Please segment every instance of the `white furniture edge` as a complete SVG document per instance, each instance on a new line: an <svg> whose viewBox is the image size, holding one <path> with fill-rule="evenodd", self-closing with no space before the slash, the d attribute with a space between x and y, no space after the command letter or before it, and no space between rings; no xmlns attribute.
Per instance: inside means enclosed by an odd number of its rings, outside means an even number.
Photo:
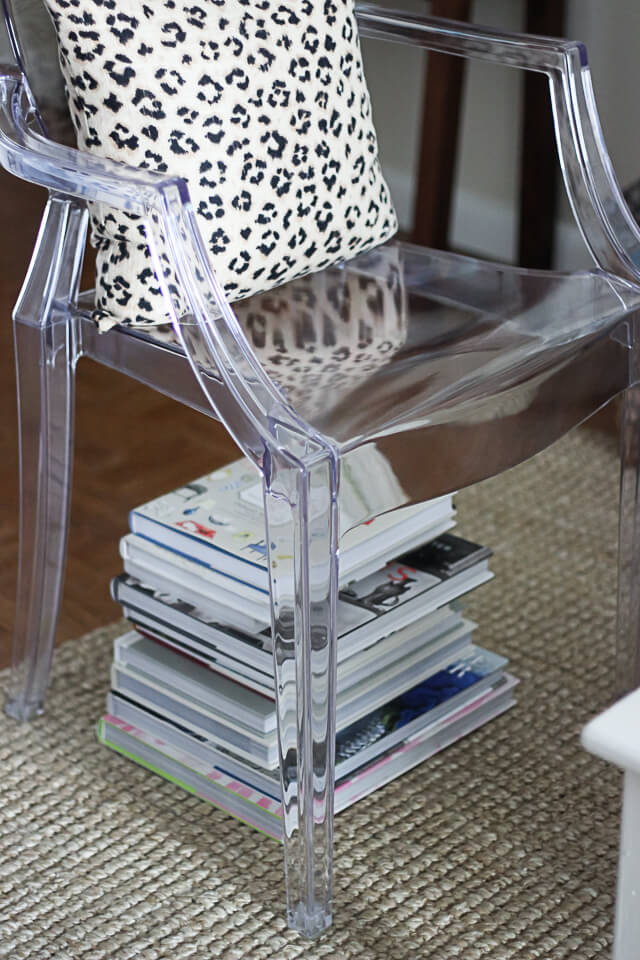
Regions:
<svg viewBox="0 0 640 960"><path fill-rule="evenodd" d="M621 824L614 941L613 960L636 960L640 955L640 689L629 694L587 724L582 732L581 740L585 749L624 770L624 791Z"/></svg>

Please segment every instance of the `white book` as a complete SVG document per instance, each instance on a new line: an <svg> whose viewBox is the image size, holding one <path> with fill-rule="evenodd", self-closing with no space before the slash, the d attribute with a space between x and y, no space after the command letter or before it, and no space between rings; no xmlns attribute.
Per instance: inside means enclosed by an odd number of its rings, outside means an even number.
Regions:
<svg viewBox="0 0 640 960"><path fill-rule="evenodd" d="M129 534L120 540L120 551L125 572L145 584L152 584L159 592L176 594L182 599L199 607L206 606L211 613L215 610L219 622L230 624L250 634L263 631L270 621L269 593L207 570L208 576L204 575L205 568L139 537Z"/></svg>
<svg viewBox="0 0 640 960"><path fill-rule="evenodd" d="M153 683L172 695L197 704L204 713L245 733L261 738L263 734L276 733L276 710L274 700L218 674L150 639L132 631L114 640L114 668ZM438 669L462 657L454 651L461 647L468 648L476 624L461 617L455 628L425 643L417 642L403 648L403 655L393 660L374 661L374 666L356 683L338 684L335 706L340 730L363 714L360 704L369 699L372 710L386 701L383 689L391 689L395 696L429 676L430 665L435 664Z"/></svg>
<svg viewBox="0 0 640 960"><path fill-rule="evenodd" d="M473 670L473 682L457 689L455 683L443 686L435 677L431 688L427 680L421 692L423 708L413 705L413 718L405 716L403 698L386 705L340 733L337 738L335 760L337 782L403 741L435 729L435 724L444 724L462 708L473 709L481 697L485 701L488 691L503 684L506 659L477 647L471 662L461 661L448 667L446 673L458 678L463 670ZM265 770L256 764L241 760L225 749L211 743L187 727L111 692L106 700L108 713L164 741L174 748L183 751L277 799L281 796L279 770ZM420 700L415 693L407 701L419 704Z"/></svg>
<svg viewBox="0 0 640 960"><path fill-rule="evenodd" d="M353 650L409 623L492 578L487 562L488 550L452 534L438 534L431 542L379 568L375 572L344 585L340 592L337 612L339 636L345 637L343 644ZM136 595L134 584L121 585L116 581L114 596L121 601L123 586L129 588L126 596L129 603L153 610L162 618L154 599L174 608L174 612L166 611L166 616L191 635L219 637L227 623L251 635L261 634L270 624L270 593L222 576L214 571L130 533L120 541L120 550L126 573L140 583ZM436 548L441 544L453 547L467 557L468 565L448 570L441 557L443 551ZM189 604L188 622L183 615L185 603ZM148 599L140 597L145 591Z"/></svg>
<svg viewBox="0 0 640 960"><path fill-rule="evenodd" d="M113 665L111 681L112 690L166 716L178 724L184 724L209 740L265 767L274 769L278 762L275 710L273 702L226 680L208 671L206 677L199 676L202 686L181 686L174 673L162 678L156 668L152 673L116 661ZM356 685L337 697L336 721L338 730L344 729L361 718L455 661L470 655L473 650L468 632L445 644L439 643L434 651L421 651L390 679L385 673L373 675L360 685Z"/></svg>
<svg viewBox="0 0 640 960"><path fill-rule="evenodd" d="M122 610L139 632L197 661L206 667L271 699L275 699L275 685L272 654L267 650L265 667L269 672L262 672L241 659L231 657L192 638L186 638L168 625L146 620L145 616L129 610L125 605ZM448 605L403 629L395 632L346 658L338 658L337 681L340 688L363 680L373 662L379 669L405 655L415 647L416 637L425 644L453 630L462 623L462 614Z"/></svg>
<svg viewBox="0 0 640 960"><path fill-rule="evenodd" d="M388 563L374 575L350 585L339 593L337 605L337 658L339 662L376 643L383 637L399 630L425 632L435 623L435 611L492 577L487 564L488 550L453 534L447 534L430 543L427 548L405 555L402 560ZM115 578L110 586L113 598L122 605L125 616L152 632L158 633L219 659L223 655L251 666L269 675L273 684L271 629L267 627L252 633L227 625L210 597L202 596L197 604L173 591L167 593L154 582L143 582L125 573Z"/></svg>
<svg viewBox="0 0 640 960"><path fill-rule="evenodd" d="M132 533L235 581L268 591L268 573L262 483L245 457L185 486L139 506L130 512L130 528ZM340 541L340 583L346 583L360 571L362 575L374 571L389 557L411 548L455 525L451 495L384 514L367 523L354 524L358 516L351 516L344 504L354 498L345 494L341 496L340 529L345 532ZM311 489L311 514L326 510L327 493L323 488ZM360 470L356 479L353 472L346 471L343 481L345 487L366 486L366 470ZM276 528L272 535L272 558L279 556L281 549ZM288 513L288 505L282 504L283 519Z"/></svg>
<svg viewBox="0 0 640 960"><path fill-rule="evenodd" d="M255 788L232 773L227 773L206 761L168 743L160 737L108 713L98 723L98 738L100 742L131 760L176 783L186 790L226 811L233 816L277 840L282 841L282 805L279 798ZM514 704L513 689L518 681L506 674L504 683L488 690L471 705L464 706L441 722L426 726L424 731L405 739L369 764L359 768L335 785L335 812L339 813L361 799L501 714Z"/></svg>

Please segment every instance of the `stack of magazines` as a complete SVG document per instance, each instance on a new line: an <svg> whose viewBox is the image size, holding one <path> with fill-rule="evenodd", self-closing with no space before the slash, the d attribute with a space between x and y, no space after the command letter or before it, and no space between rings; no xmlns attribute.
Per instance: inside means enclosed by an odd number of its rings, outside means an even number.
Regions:
<svg viewBox="0 0 640 960"><path fill-rule="evenodd" d="M282 830L275 694L265 534L260 485L246 460L241 460L131 511L129 534L120 542L125 571L112 582L112 593L134 629L116 639L107 712L98 725L101 742L279 840ZM463 616L460 597L491 578L488 549L450 533L455 520L452 499L447 496L356 526L341 540L337 654L336 809L337 813L512 706L515 679L506 672L507 660L472 643L475 624Z"/></svg>

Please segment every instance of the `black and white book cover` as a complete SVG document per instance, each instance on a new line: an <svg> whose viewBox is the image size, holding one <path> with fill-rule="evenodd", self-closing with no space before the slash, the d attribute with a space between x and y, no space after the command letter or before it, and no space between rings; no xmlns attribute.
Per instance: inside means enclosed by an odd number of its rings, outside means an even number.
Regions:
<svg viewBox="0 0 640 960"><path fill-rule="evenodd" d="M359 581L353 581L340 591L337 612L339 661L375 643L389 633L415 625L419 630L421 619L492 577L486 561L490 551L483 547L447 534L451 548L459 558L452 561L459 566L452 571L449 551L438 551L441 563L438 567L438 556L420 550L409 553ZM163 589L123 573L112 581L112 596L121 603L132 620L165 633L169 624L182 633L185 644L190 638L221 648L232 649L237 656L242 652L250 661L266 672L271 672L272 643L270 627L253 632L239 629L229 622L228 608L215 615L211 596L202 598L202 605L186 601ZM464 565L460 565L460 555L464 555Z"/></svg>

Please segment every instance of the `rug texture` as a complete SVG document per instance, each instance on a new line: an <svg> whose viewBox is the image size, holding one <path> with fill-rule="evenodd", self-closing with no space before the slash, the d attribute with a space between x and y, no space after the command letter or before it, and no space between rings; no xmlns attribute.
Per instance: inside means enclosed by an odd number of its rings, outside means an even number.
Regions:
<svg viewBox="0 0 640 960"><path fill-rule="evenodd" d="M281 846L96 743L94 728L107 692L112 639L123 626L117 624L63 645L56 653L47 714L28 727L0 718L0 956L20 960L182 960L188 958L423 960L606 958L611 945L621 778L616 771L582 752L578 738L582 724L610 701L613 688L617 482L616 452L610 440L579 430L530 463L458 495L459 532L493 546L496 578L469 598L468 612L479 623L478 642L511 658L511 670L521 678L517 707L339 816L336 822L335 923L325 936L311 945L288 931L283 916L284 891Z"/></svg>

